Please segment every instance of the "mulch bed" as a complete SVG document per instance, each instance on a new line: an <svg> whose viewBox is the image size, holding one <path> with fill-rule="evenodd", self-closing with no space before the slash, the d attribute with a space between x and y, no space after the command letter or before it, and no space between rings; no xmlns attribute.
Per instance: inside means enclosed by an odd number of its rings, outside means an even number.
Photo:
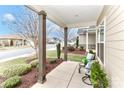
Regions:
<svg viewBox="0 0 124 93"><path fill-rule="evenodd" d="M5 78L0 76L0 84L6 80Z"/></svg>
<svg viewBox="0 0 124 93"><path fill-rule="evenodd" d="M60 64L61 64L63 60L61 59L56 59L56 63L52 64L50 64L48 59L47 58L46 65L46 73L49 73L51 71Z"/></svg>
<svg viewBox="0 0 124 93"><path fill-rule="evenodd" d="M73 50L71 53L76 54L83 54L83 56L86 52L86 50L81 50L76 48L74 52Z"/></svg>
<svg viewBox="0 0 124 93"><path fill-rule="evenodd" d="M36 68L33 68L31 72L30 70L30 72L26 74L21 76L21 84L15 88L29 88L30 87L37 82L37 77L38 73Z"/></svg>
<svg viewBox="0 0 124 93"><path fill-rule="evenodd" d="M38 75L38 69L36 68L32 68L32 70L28 73L24 75L20 76L22 77L21 80L22 81L21 84L16 87L17 88L29 88L34 85L37 81ZM57 58L56 63L52 64L48 62L50 61L47 59L46 64L46 72L47 74L60 64L62 63L62 59L58 59ZM0 77L0 83L2 83L5 79L6 78ZM29 61L29 63L30 63L30 62Z"/></svg>
<svg viewBox="0 0 124 93"><path fill-rule="evenodd" d="M74 51L68 51L68 53L77 54L85 55L86 51L87 50L81 50L77 48L76 47ZM64 54L64 49L62 51Z"/></svg>

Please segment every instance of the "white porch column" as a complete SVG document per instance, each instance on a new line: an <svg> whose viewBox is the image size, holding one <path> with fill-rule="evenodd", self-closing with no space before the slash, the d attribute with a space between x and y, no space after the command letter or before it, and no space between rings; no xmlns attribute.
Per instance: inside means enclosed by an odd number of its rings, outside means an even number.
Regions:
<svg viewBox="0 0 124 93"><path fill-rule="evenodd" d="M64 60L67 61L67 50L68 52L67 47L67 43L68 31L67 33L68 29L66 26L64 29Z"/></svg>
<svg viewBox="0 0 124 93"><path fill-rule="evenodd" d="M46 66L46 13L44 11L40 11L38 14L39 18L39 26L38 41L38 45L39 53L38 51L39 65L39 73L38 82L43 83L46 81L46 70L45 72Z"/></svg>
<svg viewBox="0 0 124 93"><path fill-rule="evenodd" d="M88 53L88 29L86 32L86 50Z"/></svg>

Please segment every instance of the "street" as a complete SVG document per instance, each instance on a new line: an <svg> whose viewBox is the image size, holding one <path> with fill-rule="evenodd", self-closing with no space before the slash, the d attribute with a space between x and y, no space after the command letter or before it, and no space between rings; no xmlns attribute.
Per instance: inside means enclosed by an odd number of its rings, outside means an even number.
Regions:
<svg viewBox="0 0 124 93"><path fill-rule="evenodd" d="M29 48L23 48L25 49L12 50L11 50L0 52L0 60L8 59L11 58L15 57L20 56L31 54L36 51L33 50L35 49Z"/></svg>
<svg viewBox="0 0 124 93"><path fill-rule="evenodd" d="M4 51L0 51L0 62L3 61L14 59L20 57L24 56L28 56L35 52L36 51L32 48L22 48L24 49L19 49ZM46 46L46 50L55 50L56 49L56 45L54 44L47 44Z"/></svg>

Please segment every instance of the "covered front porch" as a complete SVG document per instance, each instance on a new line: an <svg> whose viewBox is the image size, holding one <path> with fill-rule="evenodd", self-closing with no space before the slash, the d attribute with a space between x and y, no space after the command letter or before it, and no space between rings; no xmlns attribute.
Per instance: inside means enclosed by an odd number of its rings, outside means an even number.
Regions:
<svg viewBox="0 0 124 93"><path fill-rule="evenodd" d="M72 87L91 87L84 84L81 79L82 79L83 75L85 75L85 72L83 68L82 72L83 70L82 74L79 74L77 70L78 70L78 62L74 62L68 61L68 42L67 44L68 36L68 29L71 28L81 28L85 27L89 28L91 26L96 26L96 23L99 16L103 8L103 6L38 6L32 5L27 7L38 14L39 18L39 38L38 36L39 52L38 56L39 60L39 72L38 83L37 83L32 87L55 87L55 88L59 87L63 87L67 88ZM64 32L64 62L61 64L46 76L45 66L46 58L46 19L48 19L60 26ZM86 49L88 52L88 33L87 36L87 44ZM86 12L88 13L85 13Z"/></svg>

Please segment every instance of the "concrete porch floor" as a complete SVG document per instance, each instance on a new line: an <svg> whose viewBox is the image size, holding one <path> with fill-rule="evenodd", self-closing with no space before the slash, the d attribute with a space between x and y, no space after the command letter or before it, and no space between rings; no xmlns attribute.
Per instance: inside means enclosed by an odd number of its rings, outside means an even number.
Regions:
<svg viewBox="0 0 124 93"><path fill-rule="evenodd" d="M48 73L46 77L47 77L47 81L43 84L37 83L32 86L32 88L92 88L92 86L87 85L84 83L83 83L81 78L85 75L84 69L83 67L82 72L80 75L78 72L78 67L79 63L78 62L68 61L66 62L64 62L62 63L49 73Z"/></svg>

